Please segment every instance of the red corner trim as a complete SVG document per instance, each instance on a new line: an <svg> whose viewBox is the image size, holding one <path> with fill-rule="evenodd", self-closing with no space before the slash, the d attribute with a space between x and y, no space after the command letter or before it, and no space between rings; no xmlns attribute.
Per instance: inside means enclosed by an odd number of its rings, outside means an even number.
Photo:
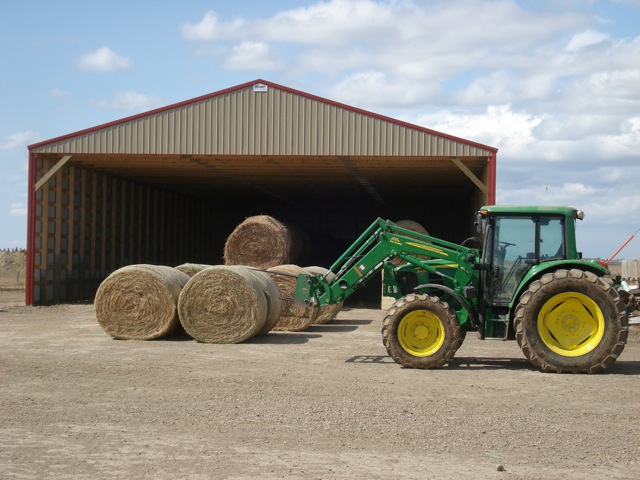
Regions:
<svg viewBox="0 0 640 480"><path fill-rule="evenodd" d="M28 203L27 226L27 238L25 292L25 305L33 305L34 301L34 279L35 257L35 197L36 153L29 152L29 159L28 184Z"/></svg>

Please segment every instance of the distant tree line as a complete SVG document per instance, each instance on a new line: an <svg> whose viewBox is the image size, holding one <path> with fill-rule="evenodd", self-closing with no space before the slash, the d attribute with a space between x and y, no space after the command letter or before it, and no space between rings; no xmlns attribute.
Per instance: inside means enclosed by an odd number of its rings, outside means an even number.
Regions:
<svg viewBox="0 0 640 480"><path fill-rule="evenodd" d="M1 248L0 251L11 253L23 252L27 252L25 248L21 248L15 247L13 248Z"/></svg>

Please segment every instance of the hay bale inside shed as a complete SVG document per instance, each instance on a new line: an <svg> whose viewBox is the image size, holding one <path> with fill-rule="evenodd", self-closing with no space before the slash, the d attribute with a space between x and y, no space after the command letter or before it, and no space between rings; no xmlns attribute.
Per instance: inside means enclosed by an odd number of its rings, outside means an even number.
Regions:
<svg viewBox="0 0 640 480"><path fill-rule="evenodd" d="M99 286L95 300L96 318L107 334L118 339L127 339L148 340L160 338L173 332L179 324L177 305L181 290L189 280L189 276L171 267L140 264L123 267L110 274Z"/></svg>
<svg viewBox="0 0 640 480"><path fill-rule="evenodd" d="M427 229L421 224L414 220L405 219L394 222L397 226L403 228L425 235L429 235Z"/></svg>
<svg viewBox="0 0 640 480"><path fill-rule="evenodd" d="M414 220L407 219L403 219L395 222L397 226L417 233L425 235L429 235L428 230L420 223ZM394 266L398 266L405 263L401 258L395 257L391 261ZM418 255L418 258L425 260L430 257L423 255Z"/></svg>
<svg viewBox="0 0 640 480"><path fill-rule="evenodd" d="M191 278L197 273L213 265L194 263L185 263L174 267L178 270L186 274Z"/></svg>
<svg viewBox="0 0 640 480"><path fill-rule="evenodd" d="M224 247L224 265L244 265L267 269L274 266L289 263L291 259L292 237L289 228L282 222L268 215L256 215L248 218L238 225L228 237Z"/></svg>
<svg viewBox="0 0 640 480"><path fill-rule="evenodd" d="M308 273L301 267L296 265L288 264L270 268L267 271L271 276L278 288L282 299L284 300L282 312L279 320L272 330L277 331L299 331L306 330L316 319L318 312L317 307L298 307L293 304L298 275Z"/></svg>

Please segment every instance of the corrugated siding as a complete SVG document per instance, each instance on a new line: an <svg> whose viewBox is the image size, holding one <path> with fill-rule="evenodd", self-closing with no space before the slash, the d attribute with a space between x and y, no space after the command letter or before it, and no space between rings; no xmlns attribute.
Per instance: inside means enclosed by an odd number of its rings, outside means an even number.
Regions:
<svg viewBox="0 0 640 480"><path fill-rule="evenodd" d="M37 147L32 151L41 153L162 154L224 155L338 155L361 156L491 156L494 152L478 147L331 104L272 87L265 92L256 92L249 87L113 125Z"/></svg>

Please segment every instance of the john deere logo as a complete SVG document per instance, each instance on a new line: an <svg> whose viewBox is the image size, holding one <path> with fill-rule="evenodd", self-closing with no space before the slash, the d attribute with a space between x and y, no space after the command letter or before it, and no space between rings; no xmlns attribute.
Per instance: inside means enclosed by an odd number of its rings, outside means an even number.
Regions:
<svg viewBox="0 0 640 480"><path fill-rule="evenodd" d="M389 241L391 243L402 246L403 245L401 241L396 237L391 237Z"/></svg>

